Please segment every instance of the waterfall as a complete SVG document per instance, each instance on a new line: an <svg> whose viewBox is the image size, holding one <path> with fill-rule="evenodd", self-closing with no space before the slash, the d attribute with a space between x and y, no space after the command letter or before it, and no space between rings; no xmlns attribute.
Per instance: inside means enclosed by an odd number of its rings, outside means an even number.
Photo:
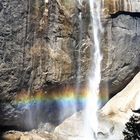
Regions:
<svg viewBox="0 0 140 140"><path fill-rule="evenodd" d="M100 50L100 34L102 30L101 22L100 18L101 6L101 0L89 0L90 9L91 21L92 28L91 37L92 44L91 51L91 67L89 76L88 81L88 92L86 105L85 112L85 133L86 133L85 136L87 140L91 140L96 139L96 135L98 130L98 121L97 112L99 108L99 89L101 78L101 64L102 56Z"/></svg>
<svg viewBox="0 0 140 140"><path fill-rule="evenodd" d="M83 26L82 17L82 13L80 12L78 17L79 25L79 33L78 44L76 48L77 52L76 50L77 60L77 69L76 76L77 74L76 85L76 101L77 99L76 108L78 112L79 109L79 103L80 105L78 97L80 92L81 77L81 54L82 40L82 32ZM81 6L81 0L78 0L77 2L78 6Z"/></svg>

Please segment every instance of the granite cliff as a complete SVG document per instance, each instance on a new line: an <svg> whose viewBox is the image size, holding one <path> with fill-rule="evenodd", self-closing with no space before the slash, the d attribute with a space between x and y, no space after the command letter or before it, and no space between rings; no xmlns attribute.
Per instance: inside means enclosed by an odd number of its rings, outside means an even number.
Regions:
<svg viewBox="0 0 140 140"><path fill-rule="evenodd" d="M90 25L89 20L90 16L88 3L84 2L80 5L75 1L67 0L67 2L63 0L49 0L45 2L42 0L38 1L28 0L15 0L9 1L1 0L0 5L0 78L0 125L7 126L26 127L24 124L24 117L29 115L27 108L18 108L17 99L20 95L22 97L23 93L27 96L31 97L35 95L35 93L41 90L46 95L50 93L49 91L55 88L65 87L65 86L70 85L74 86L76 82L78 64L81 63L81 83L84 84L86 80L90 63L89 51L90 45ZM104 5L102 21L104 28L104 33L102 33L101 46L103 55L102 70L102 77L101 92L109 92L109 95L112 96L125 87L134 76L140 69L140 39L139 41L140 33L140 19L139 12L140 2L137 0L128 0L127 2L122 0L114 0L110 1L106 0ZM79 15L80 11L82 14L83 28L81 46L81 59L80 63L77 58L79 47L79 38L80 28ZM50 108L49 106L44 114L43 108L40 109L44 116L50 113ZM31 128L36 126L35 123ZM32 119L36 120L36 117Z"/></svg>

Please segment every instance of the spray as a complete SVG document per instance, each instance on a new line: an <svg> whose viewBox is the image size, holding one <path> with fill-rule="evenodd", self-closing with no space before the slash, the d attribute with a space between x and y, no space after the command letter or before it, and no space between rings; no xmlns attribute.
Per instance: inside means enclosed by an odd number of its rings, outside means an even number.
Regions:
<svg viewBox="0 0 140 140"><path fill-rule="evenodd" d="M102 56L100 50L100 33L102 30L101 22L100 18L101 4L101 0L89 0L90 11L91 19L92 30L91 35L92 46L91 49L91 67L89 76L88 81L88 85L89 91L87 97L87 101L85 111L85 134L86 132L85 136L87 140L93 140L97 138L98 126L98 121L97 112L99 108L99 89L101 78L101 64Z"/></svg>

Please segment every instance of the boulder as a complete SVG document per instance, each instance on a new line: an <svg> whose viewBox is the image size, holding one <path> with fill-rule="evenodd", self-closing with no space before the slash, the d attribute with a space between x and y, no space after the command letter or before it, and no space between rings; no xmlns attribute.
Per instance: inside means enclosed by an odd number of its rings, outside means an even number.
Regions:
<svg viewBox="0 0 140 140"><path fill-rule="evenodd" d="M56 128L54 132L54 135L56 135L58 139L69 140L84 140L88 137L86 137L86 133L84 123L84 116L85 116L84 112L80 112L73 115L73 116L67 119L61 124L57 127ZM110 118L106 118L105 116L100 116L99 121L99 125L97 135L96 139L97 138L99 140L105 140L110 139L108 140L117 139L122 139L123 137L122 132L125 126L120 123L116 123L111 121Z"/></svg>
<svg viewBox="0 0 140 140"><path fill-rule="evenodd" d="M56 140L56 136L52 135L54 134L48 134L50 133L43 131L45 132L32 132L34 131L29 132L25 132L13 131L8 131L10 132L5 132L7 133L3 134L3 140Z"/></svg>
<svg viewBox="0 0 140 140"><path fill-rule="evenodd" d="M98 115L100 116L98 118L99 122L97 136L99 140L103 140L110 139L108 140L117 139L123 139L123 133L122 133L125 127L126 122L128 122L130 118L134 113L132 110L136 110L140 108L140 102L139 104L140 94L140 89L139 85L140 81L140 73L138 73L132 81L120 92L107 102L107 104L100 110ZM74 140L79 139L84 137L84 115L85 117L84 111L75 114L71 117L67 119L55 129L54 134L61 138L61 137L65 140Z"/></svg>
<svg viewBox="0 0 140 140"><path fill-rule="evenodd" d="M139 98L140 100L140 88L139 84L140 80L140 71L129 84L120 92L108 101L105 106L101 109L101 113L113 120L118 121L122 120L122 123L126 123L126 121L128 121L133 110L138 110L140 107ZM122 115L118 116L120 114L121 114L124 116L122 119Z"/></svg>

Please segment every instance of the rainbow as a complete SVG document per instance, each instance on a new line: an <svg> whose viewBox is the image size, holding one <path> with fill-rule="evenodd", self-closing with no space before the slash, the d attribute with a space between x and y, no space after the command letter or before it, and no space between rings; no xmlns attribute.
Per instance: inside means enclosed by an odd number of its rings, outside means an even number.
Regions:
<svg viewBox="0 0 140 140"><path fill-rule="evenodd" d="M31 95L30 96L28 92L24 90L22 91L18 94L17 95L15 100L15 104L19 107L30 106L30 107L35 104L50 104L54 102L60 103L60 104L62 103L65 107L65 104L76 104L77 100L82 103L84 104L86 98L84 94L85 94L85 93L81 95L78 97L74 96L76 95L74 90L72 89L64 89L66 90L58 91L52 91L54 92L47 93L41 90L37 91Z"/></svg>
<svg viewBox="0 0 140 140"><path fill-rule="evenodd" d="M80 94L78 96L75 89L76 88L67 87L67 88L60 90L55 90L50 92L46 92L42 90L39 90L31 94L29 94L26 90L22 90L21 92L17 94L15 101L15 103L19 108L24 107L31 107L36 104L46 104L48 105L54 102L58 102L56 103L61 104L64 106L72 105L76 105L77 103L83 106L86 104L86 98L88 93L88 89L84 87L84 88L80 90ZM106 95L104 95L102 94L100 101L104 103L107 101Z"/></svg>

